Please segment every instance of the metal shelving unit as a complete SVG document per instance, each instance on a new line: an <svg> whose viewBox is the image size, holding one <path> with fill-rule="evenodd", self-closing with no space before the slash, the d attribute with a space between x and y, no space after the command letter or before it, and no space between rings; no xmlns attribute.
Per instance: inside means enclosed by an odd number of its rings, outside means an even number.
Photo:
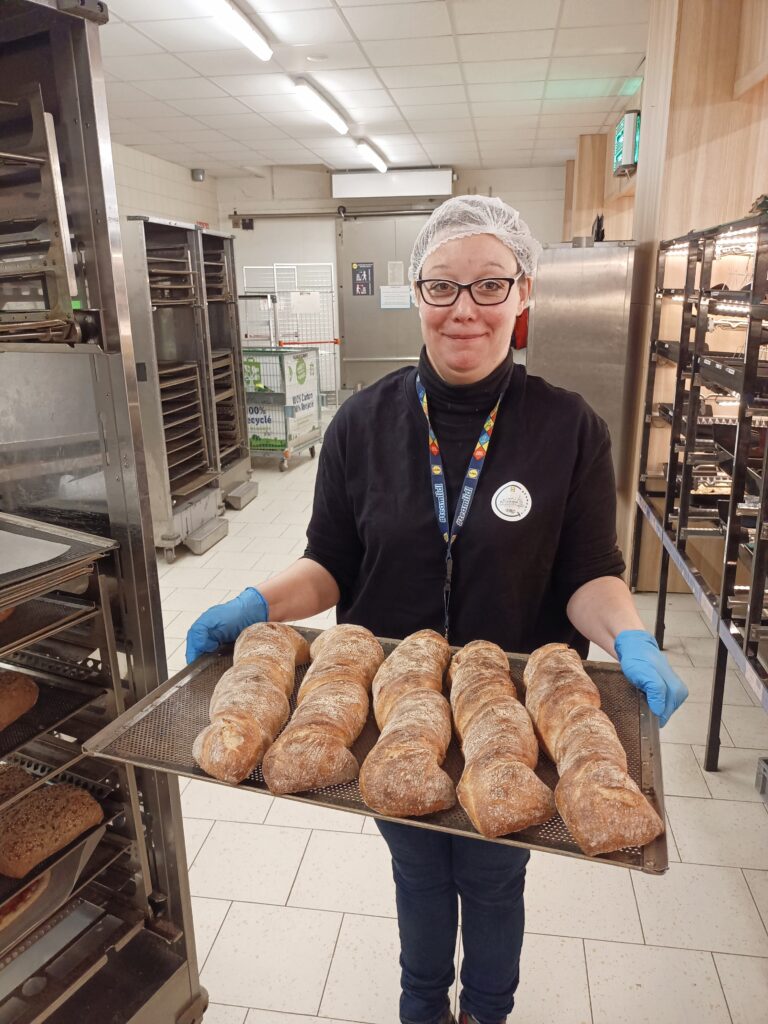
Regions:
<svg viewBox="0 0 768 1024"><path fill-rule="evenodd" d="M630 585L637 589L643 521L647 521L662 543L655 634L663 647L665 611L670 563L679 571L714 628L716 651L705 761L706 770L717 770L727 658L731 657L764 708L768 712L768 485L768 358L768 282L768 214L761 214L660 243L647 381ZM710 586L687 549L688 539L699 536L723 538L722 579L718 591ZM661 422L669 425L666 463L657 465L660 447L653 430ZM660 367L669 366L665 388L660 386ZM670 324L679 325L679 337L671 338ZM673 392L659 402L658 390ZM674 303L680 313L670 313Z"/></svg>

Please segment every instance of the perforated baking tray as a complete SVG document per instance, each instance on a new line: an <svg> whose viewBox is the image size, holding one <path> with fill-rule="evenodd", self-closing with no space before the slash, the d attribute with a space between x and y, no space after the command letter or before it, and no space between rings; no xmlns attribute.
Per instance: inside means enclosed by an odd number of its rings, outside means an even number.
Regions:
<svg viewBox="0 0 768 1024"><path fill-rule="evenodd" d="M84 744L85 751L104 758L211 781L192 759L192 744L199 731L209 724L208 705L216 682L233 661L230 653L204 656L178 674ZM664 820L660 748L657 722L638 693L610 663L585 662L585 668L600 691L602 706L614 724L627 754L629 773ZM583 854L558 814L544 824L492 841L607 862L652 873L663 873L668 866L665 834L643 848L633 847L592 858ZM363 803L357 781L288 798L378 817ZM480 838L458 801L453 809L418 819L402 819L405 823ZM352 749L360 765L378 738L378 729L372 714ZM443 767L456 784L463 769L463 758L454 736ZM553 790L558 780L557 769L542 753L535 773ZM509 655L511 673L521 698L526 656ZM239 786L269 792L259 767ZM291 709L295 708L295 694L306 671L306 666L297 669ZM310 642L321 631L296 627ZM382 639L382 645L387 655L397 646L397 641Z"/></svg>
<svg viewBox="0 0 768 1024"><path fill-rule="evenodd" d="M82 601L61 595L49 595L24 602L15 607L13 614L0 624L0 656L7 655L45 637L51 636L65 629L95 617L97 610L92 602Z"/></svg>

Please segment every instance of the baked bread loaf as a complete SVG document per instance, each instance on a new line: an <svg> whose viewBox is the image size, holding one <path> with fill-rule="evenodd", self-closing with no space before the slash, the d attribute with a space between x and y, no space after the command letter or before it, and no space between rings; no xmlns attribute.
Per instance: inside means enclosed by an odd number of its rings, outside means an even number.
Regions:
<svg viewBox="0 0 768 1024"><path fill-rule="evenodd" d="M313 642L310 650L312 662L297 694L297 707L289 723L264 757L262 768L265 780L271 792L279 795L321 788L354 780L359 775L359 766L350 748L364 727L369 709L369 694L376 671L384 660L384 652L379 642L369 630L356 625L340 624L321 633Z"/></svg>
<svg viewBox="0 0 768 1024"><path fill-rule="evenodd" d="M580 848L589 856L610 852L629 846L642 846L663 832L664 826L660 818L627 772L626 754L611 722L601 710L599 692L584 670L578 653L564 644L549 644L533 652L525 668L526 704L543 745L557 765L560 778L554 794L557 809Z"/></svg>
<svg viewBox="0 0 768 1024"><path fill-rule="evenodd" d="M0 931L8 927L22 916L42 895L46 890L50 881L50 870L45 872L33 881L0 907Z"/></svg>
<svg viewBox="0 0 768 1024"><path fill-rule="evenodd" d="M0 763L0 806L10 799L23 791L35 781L35 776L20 766L9 763Z"/></svg>
<svg viewBox="0 0 768 1024"><path fill-rule="evenodd" d="M193 744L193 758L206 773L224 782L240 783L259 763L290 715L289 698L293 690L296 666L309 660L309 645L295 629L281 623L258 623L242 631L235 644L233 666L221 676L214 689L209 708L211 724L199 733Z"/></svg>
<svg viewBox="0 0 768 1024"><path fill-rule="evenodd" d="M21 879L43 861L65 847L83 833L103 820L103 809L86 790L77 786L61 783L36 789L0 815L0 874Z"/></svg>
<svg viewBox="0 0 768 1024"><path fill-rule="evenodd" d="M458 800L479 833L490 838L506 835L544 822L555 814L555 804L552 791L533 773L540 753L529 715L518 699L511 677L507 657L499 646L486 641L473 641L453 656L449 673L451 706L457 733L461 742L465 765L457 790Z"/></svg>
<svg viewBox="0 0 768 1024"><path fill-rule="evenodd" d="M27 675L14 671L0 671L0 731L6 728L28 711L36 704L39 693L38 685Z"/></svg>
<svg viewBox="0 0 768 1024"><path fill-rule="evenodd" d="M3 609L0 609L0 623L4 622L14 614L16 607L14 606L9 606Z"/></svg>
<svg viewBox="0 0 768 1024"><path fill-rule="evenodd" d="M373 683L374 713L381 730L379 739L366 758L360 772L359 786L363 800L375 813L395 817L422 816L452 807L456 801L453 780L441 769L451 737L450 705L442 693L442 680L450 658L450 647L445 639L432 630L422 630L404 639L389 656L378 671Z"/></svg>

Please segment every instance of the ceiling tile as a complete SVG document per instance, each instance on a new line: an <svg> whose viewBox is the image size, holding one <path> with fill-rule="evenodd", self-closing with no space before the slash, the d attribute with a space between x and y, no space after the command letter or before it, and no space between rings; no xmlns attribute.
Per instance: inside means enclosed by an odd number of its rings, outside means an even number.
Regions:
<svg viewBox="0 0 768 1024"><path fill-rule="evenodd" d="M561 0L538 0L534 3L512 3L507 0L453 0L452 7L455 29L459 33L494 33L556 28Z"/></svg>
<svg viewBox="0 0 768 1024"><path fill-rule="evenodd" d="M483 166L491 169L507 167L525 167L532 166L533 162L533 154L523 150L519 154L502 157L496 157L491 154L487 156L483 155Z"/></svg>
<svg viewBox="0 0 768 1024"><path fill-rule="evenodd" d="M542 127L570 127L577 128L583 134L598 131L601 126L600 115L593 113L586 113L580 114L575 112L568 114L549 114L542 113L539 117L539 122Z"/></svg>
<svg viewBox="0 0 768 1024"><path fill-rule="evenodd" d="M143 82L141 90L131 83L114 81L105 83L106 94L108 103L113 104L118 101L144 101L147 97L147 91Z"/></svg>
<svg viewBox="0 0 768 1024"><path fill-rule="evenodd" d="M201 125L199 128L189 129L172 129L165 134L168 140L175 142L184 142L190 144L191 148L210 150L212 144L231 141L228 137L214 129L206 128Z"/></svg>
<svg viewBox="0 0 768 1024"><path fill-rule="evenodd" d="M469 116L465 117L453 117L445 118L431 117L415 119L409 117L410 129L418 136L421 131L427 131L436 133L471 129L474 127L473 119Z"/></svg>
<svg viewBox="0 0 768 1024"><path fill-rule="evenodd" d="M471 130L465 130L449 133L439 133L419 132L419 141L423 146L438 145L446 145L454 143L461 143L476 142L476 137L475 132Z"/></svg>
<svg viewBox="0 0 768 1024"><path fill-rule="evenodd" d="M577 114L588 113L607 113L613 108L614 97L609 96L605 97L599 96L595 97L570 99L543 99L541 109L542 114L566 114L572 111Z"/></svg>
<svg viewBox="0 0 768 1024"><path fill-rule="evenodd" d="M104 57L137 55L144 54L153 54L162 52L161 47L129 25L118 23L112 24L108 23L101 28L99 32L102 53Z"/></svg>
<svg viewBox="0 0 768 1024"><path fill-rule="evenodd" d="M190 67L175 57L169 54L155 54L139 56L115 56L108 59L108 71L119 79L130 81L153 80L175 78L190 78Z"/></svg>
<svg viewBox="0 0 768 1024"><path fill-rule="evenodd" d="M154 117L137 119L137 123L146 128L153 131L157 131L165 133L173 130L192 129L200 127L200 123L193 118L180 115L175 117Z"/></svg>
<svg viewBox="0 0 768 1024"><path fill-rule="evenodd" d="M469 98L473 103L481 102L516 101L540 99L544 95L545 81L533 81L531 82L516 82L500 84L472 84L467 87Z"/></svg>
<svg viewBox="0 0 768 1024"><path fill-rule="evenodd" d="M361 41L382 40L397 38L430 38L435 36L450 35L452 30L447 5L442 2L423 2L409 6L407 16L403 17L402 7L386 3L374 6L350 8L345 11L345 15L355 34Z"/></svg>
<svg viewBox="0 0 768 1024"><path fill-rule="evenodd" d="M575 148L566 148L559 150L534 150L532 161L532 166L556 166L561 165L567 161L575 158L576 154Z"/></svg>
<svg viewBox="0 0 768 1024"><path fill-rule="evenodd" d="M381 78L389 88L401 88L424 87L456 85L462 84L461 70L458 64L437 64L433 65L391 68L381 68L380 73Z"/></svg>
<svg viewBox="0 0 768 1024"><path fill-rule="evenodd" d="M160 144L165 140L162 134L145 130L130 131L132 132L111 133L111 139L113 143L138 146L156 144Z"/></svg>
<svg viewBox="0 0 768 1024"><path fill-rule="evenodd" d="M631 24L623 25L583 28L568 28L559 30L552 55L559 56L594 54L611 54L645 52L647 42L648 28L647 24Z"/></svg>
<svg viewBox="0 0 768 1024"><path fill-rule="evenodd" d="M405 106L401 106L401 112L408 121L426 121L433 117L437 119L444 118L460 118L470 116L468 104L464 103L455 103L451 104L436 104Z"/></svg>
<svg viewBox="0 0 768 1024"><path fill-rule="evenodd" d="M604 26L611 24L623 25L638 22L649 22L649 0L564 0L560 23L561 27Z"/></svg>
<svg viewBox="0 0 768 1024"><path fill-rule="evenodd" d="M282 138L284 133L255 112L254 113L217 116L201 115L199 119L203 124L220 131L229 136L236 132L238 137L251 139L258 138Z"/></svg>
<svg viewBox="0 0 768 1024"><path fill-rule="evenodd" d="M398 119L392 119L384 120L376 119L368 122L362 121L356 121L353 127L353 131L357 134L368 134L374 131L392 134L400 132L407 133L411 131L411 126L399 116Z"/></svg>
<svg viewBox="0 0 768 1024"><path fill-rule="evenodd" d="M265 74L270 73L281 73L283 69L273 60L266 62L262 61L249 51L243 48L237 51L217 50L202 52L193 52L185 53L184 58L185 63L202 75L211 76Z"/></svg>
<svg viewBox="0 0 768 1024"><path fill-rule="evenodd" d="M223 91L237 97L248 96L274 95L294 92L294 85L290 77L284 74L264 74L262 75L231 75L212 78L213 83Z"/></svg>
<svg viewBox="0 0 768 1024"><path fill-rule="evenodd" d="M465 103L467 98L464 85L452 85L450 86L432 86L417 88L402 88L390 90L392 97L399 106L424 105L434 103L444 104L449 103Z"/></svg>
<svg viewBox="0 0 768 1024"><path fill-rule="evenodd" d="M477 117L510 116L532 116L538 114L542 100L511 101L475 102L471 104L472 113Z"/></svg>
<svg viewBox="0 0 768 1024"><path fill-rule="evenodd" d="M190 99L195 98L221 97L226 96L226 92L214 84L211 80L199 76L181 79L170 79L154 81L141 81L141 88L145 93L162 100ZM190 74L194 73L190 69Z"/></svg>
<svg viewBox="0 0 768 1024"><path fill-rule="evenodd" d="M314 71L310 72L312 79L333 94L345 91L357 91L377 89L381 88L381 82L375 71L368 68L358 68L360 69L344 70Z"/></svg>
<svg viewBox="0 0 768 1024"><path fill-rule="evenodd" d="M403 120L397 108L393 107L371 107L373 108L349 109L348 112L350 117L354 123L365 126L387 124Z"/></svg>
<svg viewBox="0 0 768 1024"><path fill-rule="evenodd" d="M555 57L551 58L548 78L551 80L624 76L634 75L644 62L644 53L635 53L593 55L585 56Z"/></svg>
<svg viewBox="0 0 768 1024"><path fill-rule="evenodd" d="M294 111L301 108L299 99L293 92L258 96L246 96L240 97L241 102L249 109L263 114L285 111Z"/></svg>
<svg viewBox="0 0 768 1024"><path fill-rule="evenodd" d="M609 78L593 79L579 78L581 79L549 81L546 85L545 94L546 99L562 99L591 98L605 96L615 97L619 94L622 86L626 79L622 78Z"/></svg>
<svg viewBox="0 0 768 1024"><path fill-rule="evenodd" d="M206 13L206 0L110 0L108 5L110 13L114 12L122 19L126 21L177 19L203 17Z"/></svg>
<svg viewBox="0 0 768 1024"><path fill-rule="evenodd" d="M512 32L493 34L470 34L458 36L458 48L463 61L481 61L508 60L512 58L538 58L551 56L555 32L547 29L542 31Z"/></svg>
<svg viewBox="0 0 768 1024"><path fill-rule="evenodd" d="M197 116L201 114L239 114L248 112L250 108L233 97L225 96L220 97L185 99L171 101L172 106L186 114Z"/></svg>
<svg viewBox="0 0 768 1024"><path fill-rule="evenodd" d="M147 97L137 101L113 101L108 104L110 116L118 118L142 118L152 116L175 116L179 113L174 107L157 100Z"/></svg>
<svg viewBox="0 0 768 1024"><path fill-rule="evenodd" d="M135 26L170 52L178 54L190 51L233 50L241 49L243 44L234 36L223 29L215 18L196 18L179 20L135 22Z"/></svg>
<svg viewBox="0 0 768 1024"><path fill-rule="evenodd" d="M308 112L301 110L293 110L291 111L265 112L264 119L272 125L284 130L292 136L303 134L309 137L315 137L328 132L328 125Z"/></svg>
<svg viewBox="0 0 768 1024"><path fill-rule="evenodd" d="M344 91L337 91L333 92L333 98L346 109L356 109L376 107L393 107L393 98L387 90L381 89L374 90Z"/></svg>
<svg viewBox="0 0 768 1024"><path fill-rule="evenodd" d="M313 9L326 8L333 6L331 0L244 0L244 7L250 7L257 13L300 11Z"/></svg>
<svg viewBox="0 0 768 1024"><path fill-rule="evenodd" d="M519 140L533 140L537 135L537 127L521 127L517 126L513 128L478 129L476 133L478 140L481 145L499 141L499 139L507 139L512 141Z"/></svg>
<svg viewBox="0 0 768 1024"><path fill-rule="evenodd" d="M364 7L380 5L384 0L336 0L339 6L343 8ZM405 5L412 6L417 3L424 2L424 0L386 0L390 5L404 6Z"/></svg>
<svg viewBox="0 0 768 1024"><path fill-rule="evenodd" d="M390 134L378 133L371 137L371 141L375 144L384 147L400 147L404 148L410 146L415 147L419 145L417 138L413 133L407 132L400 134Z"/></svg>
<svg viewBox="0 0 768 1024"><path fill-rule="evenodd" d="M479 62L464 62L463 67L467 83L477 84L534 81L540 81L546 79L549 61L545 58L516 60Z"/></svg>
<svg viewBox="0 0 768 1024"><path fill-rule="evenodd" d="M457 60L456 50L452 36L441 36L429 38L417 38L369 42L365 44L365 50L372 63L376 66L386 67L409 66L416 64L442 64Z"/></svg>
<svg viewBox="0 0 768 1024"><path fill-rule="evenodd" d="M275 59L284 70L293 74L315 74L320 71L350 68L367 68L369 63L359 46L353 42L337 42L318 45L275 46ZM323 61L314 61L307 58L323 57Z"/></svg>
<svg viewBox="0 0 768 1024"><path fill-rule="evenodd" d="M275 41L282 44L297 45L303 44L316 45L328 43L350 41L352 35L338 12L332 9L320 9L318 10L304 10L298 15L294 13L271 13L263 12L260 16L262 21L272 34Z"/></svg>
<svg viewBox="0 0 768 1024"><path fill-rule="evenodd" d="M575 133L563 126L557 126L539 125L537 132L537 141L543 142L554 140L562 140L571 136L580 134L577 130Z"/></svg>

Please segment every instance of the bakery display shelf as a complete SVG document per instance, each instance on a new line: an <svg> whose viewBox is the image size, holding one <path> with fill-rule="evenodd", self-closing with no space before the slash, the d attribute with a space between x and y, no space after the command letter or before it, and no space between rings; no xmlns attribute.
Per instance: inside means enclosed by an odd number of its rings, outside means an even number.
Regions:
<svg viewBox="0 0 768 1024"><path fill-rule="evenodd" d="M80 572L86 572L94 560L104 556L117 547L117 542L110 538L87 534L61 526L54 526L40 521L0 512L0 534L20 547L28 543L33 546L32 550L45 551L38 542L45 542L59 546L54 556L7 572L0 572L0 606L5 606L22 597L28 584L33 592L39 592L38 581L42 580L44 588L48 582L55 583L57 573L68 574L69 579Z"/></svg>
<svg viewBox="0 0 768 1024"><path fill-rule="evenodd" d="M100 610L91 602L56 594L28 600L16 606L12 615L0 624L0 656L5 656L34 642L91 619L100 614Z"/></svg>
<svg viewBox="0 0 768 1024"><path fill-rule="evenodd" d="M232 663L231 654L207 655L183 670L84 744L88 752L108 759L195 778L210 779L191 758L194 738L209 722L208 709L212 691L220 676ZM664 820L663 795L658 725L638 691L627 682L617 668L602 662L585 662L585 668L600 691L603 709L613 722L627 755L630 774ZM666 838L664 834L643 848L632 847L591 859L581 852L558 814L544 824L492 841L479 836L458 802L453 809L418 819L401 819L407 824L476 837L480 839L606 862L651 873L663 873L668 867ZM377 817L362 801L357 781L295 795L293 799ZM360 765L375 743L379 734L372 713L352 750ZM455 783L459 782L464 762L454 736L443 767ZM558 780L556 768L542 753L535 773L553 790ZM510 670L519 694L523 693L522 676L527 656L509 655ZM240 786L268 793L259 767ZM295 709L295 696L307 666L297 669L291 708ZM294 627L311 642L321 631L303 627ZM382 639L382 645L387 655L396 648L398 641Z"/></svg>
<svg viewBox="0 0 768 1024"><path fill-rule="evenodd" d="M680 356L680 343L668 341L657 341L656 346L657 355L673 363L678 363Z"/></svg>
<svg viewBox="0 0 768 1024"><path fill-rule="evenodd" d="M93 686L51 675L44 676L40 672L28 670L20 665L5 661L0 663L0 671L7 670L23 672L31 677L38 686L38 699L32 708L0 732L0 758L20 749L38 737L57 728L86 706L101 699L107 691L103 688Z"/></svg>
<svg viewBox="0 0 768 1024"><path fill-rule="evenodd" d="M62 736L45 735L35 739L20 749L4 758L4 763L16 765L27 770L31 776L29 785L25 789L4 801L0 802L0 812L6 810L16 802L62 773L66 772L87 756L83 753L81 744L73 739L66 739Z"/></svg>
<svg viewBox="0 0 768 1024"><path fill-rule="evenodd" d="M700 359L699 368L703 385L722 389L731 394L739 395L744 388L745 370L745 365L741 356L726 360L724 357L716 358L704 354ZM757 365L754 386L754 395L764 395L768 393L768 362L760 361Z"/></svg>

